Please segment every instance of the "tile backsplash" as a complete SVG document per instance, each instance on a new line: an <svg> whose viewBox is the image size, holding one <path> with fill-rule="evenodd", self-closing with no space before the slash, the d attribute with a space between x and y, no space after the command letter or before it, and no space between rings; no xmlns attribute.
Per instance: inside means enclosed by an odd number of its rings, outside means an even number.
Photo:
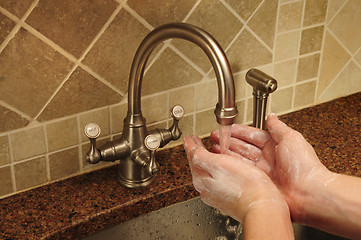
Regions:
<svg viewBox="0 0 361 240"><path fill-rule="evenodd" d="M186 22L199 26L212 34L225 51L230 62L236 84L236 98L239 111L238 123L250 123L252 114L252 92L243 79L248 68L256 67L278 79L279 89L270 96L269 111L282 114L361 91L361 2L357 0L172 0L165 1L152 0L0 0L0 197L4 197L27 189L108 165L93 166L83 160L89 144L82 130L87 122L97 122L103 130L98 144L119 137L127 108L128 77L133 56L142 39L153 29L167 22ZM218 97L215 77L209 61L201 49L186 41L174 39L157 47L148 62L142 89L142 110L150 127L167 127L172 123L168 112L172 106L178 103L184 106L186 113L180 124L185 134L208 135L217 125L213 112Z"/></svg>

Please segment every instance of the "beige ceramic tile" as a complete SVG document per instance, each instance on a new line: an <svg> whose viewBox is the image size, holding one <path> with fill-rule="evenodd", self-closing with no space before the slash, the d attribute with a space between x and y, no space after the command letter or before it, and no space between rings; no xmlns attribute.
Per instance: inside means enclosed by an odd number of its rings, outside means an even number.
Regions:
<svg viewBox="0 0 361 240"><path fill-rule="evenodd" d="M253 122L253 98L247 98L246 101L247 109L245 122Z"/></svg>
<svg viewBox="0 0 361 240"><path fill-rule="evenodd" d="M23 0L19 1L13 0L0 0L0 6L4 7L7 10L18 17L19 18L23 17L23 16L30 6L33 1L34 0Z"/></svg>
<svg viewBox="0 0 361 240"><path fill-rule="evenodd" d="M351 60L348 64L334 81L332 81L325 91L320 97L318 100L323 102L331 100L340 97L349 95L353 93L360 92L361 90L361 68L358 66L352 61Z"/></svg>
<svg viewBox="0 0 361 240"><path fill-rule="evenodd" d="M279 87L283 87L288 86L294 83L296 72L297 63L296 59L292 59L274 64L274 73L273 77L277 80L278 86Z"/></svg>
<svg viewBox="0 0 361 240"><path fill-rule="evenodd" d="M195 106L195 86L189 86L189 87L178 89L170 92L169 95L169 101L170 107L172 107L179 104L184 108L186 114L194 112Z"/></svg>
<svg viewBox="0 0 361 240"><path fill-rule="evenodd" d="M127 92L128 88L128 78L131 67L132 60L139 45L149 31L125 10L121 10L95 44L86 56L83 63L87 65L93 70L103 77L112 84L124 92Z"/></svg>
<svg viewBox="0 0 361 240"><path fill-rule="evenodd" d="M154 1L134 0L130 0L126 3L149 23L154 27L158 27L159 25L174 22L181 22L194 5L196 2L196 0L184 0L182 1L174 0L162 1L160 0Z"/></svg>
<svg viewBox="0 0 361 240"><path fill-rule="evenodd" d="M76 117L68 119L59 121L52 123L46 125L46 130L48 146L48 150L50 151L54 151L63 148L75 145L79 142L78 135L78 129Z"/></svg>
<svg viewBox="0 0 361 240"><path fill-rule="evenodd" d="M320 75L318 83L317 97L318 95L319 97L329 84L344 66L350 58L348 54L340 44L326 31L323 54L321 60Z"/></svg>
<svg viewBox="0 0 361 240"><path fill-rule="evenodd" d="M322 26L306 29L302 31L301 39L300 54L304 54L312 52L321 50L321 49L323 34L324 27Z"/></svg>
<svg viewBox="0 0 361 240"><path fill-rule="evenodd" d="M260 7L252 17L249 22L248 25L268 46L268 47L273 48L273 47L275 32L277 15L278 1L279 0L267 0L269 1L264 1Z"/></svg>
<svg viewBox="0 0 361 240"><path fill-rule="evenodd" d="M10 138L13 155L15 161L16 161L36 156L46 152L44 130L41 126L10 134Z"/></svg>
<svg viewBox="0 0 361 240"><path fill-rule="evenodd" d="M154 63L151 67L146 73L143 80L142 85L142 96L167 90L174 88L183 86L197 82L201 80L203 76L197 71L189 64L182 59L179 55L169 48L168 47Z"/></svg>
<svg viewBox="0 0 361 240"><path fill-rule="evenodd" d="M11 162L10 150L9 145L8 136L1 136L0 139L0 167Z"/></svg>
<svg viewBox="0 0 361 240"><path fill-rule="evenodd" d="M302 80L307 80L312 78L316 78L318 75L319 66L320 58L320 54L316 54L309 56L300 58L299 60L297 74L297 82L304 81Z"/></svg>
<svg viewBox="0 0 361 240"><path fill-rule="evenodd" d="M242 32L226 53L232 69L233 74L240 72L238 71L246 70L250 68L266 64L272 62L272 53L262 44L248 31L245 28Z"/></svg>
<svg viewBox="0 0 361 240"><path fill-rule="evenodd" d="M360 13L361 5L361 1L357 0L349 0L346 4L329 25L330 30L336 35L347 48L353 55L361 46L361 17Z"/></svg>
<svg viewBox="0 0 361 240"><path fill-rule="evenodd" d="M206 109L211 107L215 107L217 102L218 102L218 92L217 81L213 80L214 81L209 81L201 83L196 85L196 97L197 95L196 104L196 110L198 111Z"/></svg>
<svg viewBox="0 0 361 240"><path fill-rule="evenodd" d="M77 68L63 86L57 93L38 118L38 120L43 121L62 117L78 113L92 109L114 104L121 101L122 97L110 88L96 79L81 68Z"/></svg>
<svg viewBox="0 0 361 240"><path fill-rule="evenodd" d="M245 21L249 19L249 18L254 12L262 1L260 0L225 0L241 17Z"/></svg>
<svg viewBox="0 0 361 240"><path fill-rule="evenodd" d="M0 44L2 43L14 27L15 26L15 22L14 22L1 13L0 14Z"/></svg>
<svg viewBox="0 0 361 240"><path fill-rule="evenodd" d="M51 40L72 54L76 57L80 57L81 55L101 29L115 9L117 5L115 1L109 0L98 0L92 1L90 5L87 1L76 0L74 1L58 1L54 2L48 1L39 1L39 3L26 20L29 24Z"/></svg>
<svg viewBox="0 0 361 240"><path fill-rule="evenodd" d="M71 68L72 64L64 57L31 34L24 29L20 29L15 36L6 47L0 55L0 74L2 81L0 81L0 99L27 114L34 117L42 108L62 81Z"/></svg>
<svg viewBox="0 0 361 240"><path fill-rule="evenodd" d="M67 177L78 172L79 170L79 152L78 147L74 147L74 148L69 149L49 155L50 178L51 181L56 180Z"/></svg>
<svg viewBox="0 0 361 240"><path fill-rule="evenodd" d="M167 119L168 115L169 117L170 110L168 106L167 94L162 94L160 95L154 96L146 98L142 98L142 111L143 115L146 119L146 123L149 124Z"/></svg>
<svg viewBox="0 0 361 240"><path fill-rule="evenodd" d="M328 0L316 0L318 1L312 0L306 0L305 11L304 15L303 26L308 26L321 23L325 21Z"/></svg>
<svg viewBox="0 0 361 240"><path fill-rule="evenodd" d="M11 177L11 171L9 166L5 166L7 167L0 167L0 197L3 195L9 194L13 192L13 189Z"/></svg>
<svg viewBox="0 0 361 240"><path fill-rule="evenodd" d="M327 22L329 22L335 15L340 9L347 0L329 0L328 3L327 18Z"/></svg>
<svg viewBox="0 0 361 240"><path fill-rule="evenodd" d="M275 60L277 61L284 60L289 58L293 58L298 56L300 37L300 32L298 31L293 31L291 32L284 33L277 35L276 39Z"/></svg>
<svg viewBox="0 0 361 240"><path fill-rule="evenodd" d="M210 109L202 112L198 112L196 115L195 132L196 135L201 136L208 136L213 130L218 129L219 125L216 120L216 117L214 113L214 109Z"/></svg>
<svg viewBox="0 0 361 240"><path fill-rule="evenodd" d="M276 113L280 113L285 112L291 110L292 106L293 91L293 87L290 87L279 90L276 90L275 92L271 94L271 112Z"/></svg>
<svg viewBox="0 0 361 240"><path fill-rule="evenodd" d="M316 86L316 81L311 81L313 82L309 82L298 85L295 87L294 106L292 107L299 107L307 105L314 103L315 92Z"/></svg>
<svg viewBox="0 0 361 240"><path fill-rule="evenodd" d="M288 4L282 5L279 7L278 26L278 32L288 31L291 30L299 28L301 25L302 15L303 5L303 1L296 1L298 2L293 2Z"/></svg>
<svg viewBox="0 0 361 240"><path fill-rule="evenodd" d="M16 164L14 166L15 175L16 189L17 191L43 184L47 182L46 163L45 157L40 157L35 159L34 159Z"/></svg>
<svg viewBox="0 0 361 240"><path fill-rule="evenodd" d="M88 139L84 133L84 129L87 124L90 123L96 123L101 128L101 132L100 137L106 136L110 134L110 129L109 122L110 124L109 115L109 110L108 108L105 108L101 109L85 113L80 115L79 119L80 127L80 132L82 141L88 141Z"/></svg>
<svg viewBox="0 0 361 240"><path fill-rule="evenodd" d="M361 66L361 47L356 55L355 53L354 59L357 61L355 62L358 62Z"/></svg>
<svg viewBox="0 0 361 240"><path fill-rule="evenodd" d="M27 119L20 115L2 106L0 106L0 123L1 121L0 128L0 132L4 132L16 129L27 126L27 125L29 122Z"/></svg>
<svg viewBox="0 0 361 240"><path fill-rule="evenodd" d="M239 100L245 98L246 94L246 85L249 85L246 82L245 77L246 71L244 71L233 75L235 84L236 98L236 100Z"/></svg>
<svg viewBox="0 0 361 240"><path fill-rule="evenodd" d="M122 132L124 123L124 119L126 118L128 108L128 104L126 103L122 104L118 104L112 107L111 106L110 112L111 110L111 131L113 134Z"/></svg>
<svg viewBox="0 0 361 240"><path fill-rule="evenodd" d="M235 123L242 124L244 123L244 115L245 105L245 101L243 100L239 101L236 101L237 111L238 109L238 115L237 115Z"/></svg>

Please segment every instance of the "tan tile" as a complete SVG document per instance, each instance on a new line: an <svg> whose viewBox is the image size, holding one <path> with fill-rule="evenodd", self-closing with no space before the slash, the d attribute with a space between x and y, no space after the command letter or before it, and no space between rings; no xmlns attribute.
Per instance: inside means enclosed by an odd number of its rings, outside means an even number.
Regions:
<svg viewBox="0 0 361 240"><path fill-rule="evenodd" d="M81 55L101 29L115 9L117 5L115 1L109 0L98 0L92 1L90 5L89 2L80 0L70 1L61 1L51 2L42 0L39 3L26 20L26 22L64 49L68 51L76 57L80 57Z"/></svg>
<svg viewBox="0 0 361 240"><path fill-rule="evenodd" d="M324 22L325 20L328 0L320 0L316 1L312 0L306 0L305 11L304 15L303 26L308 26Z"/></svg>
<svg viewBox="0 0 361 240"><path fill-rule="evenodd" d="M16 190L21 190L37 186L43 184L47 182L46 163L45 157L40 157L35 159L34 159L16 164L14 165L15 177L16 186Z"/></svg>
<svg viewBox="0 0 361 240"><path fill-rule="evenodd" d="M288 86L294 83L296 72L297 63L296 59L292 59L274 64L274 73L273 77L277 80L278 87L283 87Z"/></svg>
<svg viewBox="0 0 361 240"><path fill-rule="evenodd" d="M214 81L204 82L196 85L196 97L197 95L196 104L196 109L197 111L206 109L211 107L215 107L217 102L218 102L218 92L217 81L213 80Z"/></svg>
<svg viewBox="0 0 361 240"><path fill-rule="evenodd" d="M46 152L45 141L44 130L41 126L10 134L10 138L11 144L14 160L16 161L36 156L42 154Z"/></svg>
<svg viewBox="0 0 361 240"><path fill-rule="evenodd" d="M361 21L361 17L360 13L361 5L361 1L357 0L349 0L339 13L329 25L330 30L336 35L347 48L353 55L361 46L361 27L360 29Z"/></svg>
<svg viewBox="0 0 361 240"><path fill-rule="evenodd" d="M49 155L50 179L51 181L67 177L79 171L79 152L78 147L74 148L68 149L60 152L54 153Z"/></svg>
<svg viewBox="0 0 361 240"><path fill-rule="evenodd" d="M110 134L110 127L109 122L110 124L109 115L109 109L107 108L102 108L104 109L99 109L94 111L88 112L85 113L80 115L79 119L80 127L80 132L82 141L88 141L88 139L84 133L84 129L87 124L90 123L96 123L101 129L100 137L106 136Z"/></svg>
<svg viewBox="0 0 361 240"><path fill-rule="evenodd" d="M126 3L149 23L154 27L157 27L162 24L173 22L181 22L194 5L196 2L196 0L190 0L180 1L176 0L160 1L161 0L154 1L134 0L130 0Z"/></svg>
<svg viewBox="0 0 361 240"><path fill-rule="evenodd" d="M244 115L245 105L245 101L243 100L239 101L236 101L237 111L238 109L238 115L237 115L235 123L242 124L244 123Z"/></svg>
<svg viewBox="0 0 361 240"><path fill-rule="evenodd" d="M233 75L235 84L236 100L238 100L243 99L246 95L246 83L245 76L246 72L245 71L238 74L235 74Z"/></svg>
<svg viewBox="0 0 361 240"><path fill-rule="evenodd" d="M27 125L29 122L27 119L20 115L2 106L0 106L0 123L1 121L0 128L0 132L3 132L12 130L27 126Z"/></svg>
<svg viewBox="0 0 361 240"><path fill-rule="evenodd" d="M4 8L18 17L21 18L25 13L30 6L33 1L34 0L24 0L20 1L14 0L0 0L0 6L4 7Z"/></svg>
<svg viewBox="0 0 361 240"><path fill-rule="evenodd" d="M147 29L125 10L121 10L95 44L86 56L83 62L85 64L115 86L124 92L127 92L128 88L128 78L131 67L132 60L139 45L143 39L149 32Z"/></svg>
<svg viewBox="0 0 361 240"><path fill-rule="evenodd" d="M311 81L313 82L309 82L298 85L295 88L294 107L299 107L307 105L314 103L315 91L316 85L316 81Z"/></svg>
<svg viewBox="0 0 361 240"><path fill-rule="evenodd" d="M329 84L339 72L348 61L351 58L348 54L338 42L326 31L325 39L324 43L322 59L321 60L320 75L318 85L317 97L318 95L319 97Z"/></svg>
<svg viewBox="0 0 361 240"><path fill-rule="evenodd" d="M167 119L169 115L170 109L168 109L167 94L162 94L156 96L144 98L142 100L142 109L143 115L146 119L146 123L149 124Z"/></svg>
<svg viewBox="0 0 361 240"><path fill-rule="evenodd" d="M179 123L179 127L182 133L180 139L171 142L170 145L173 146L181 144L185 135L186 136L194 135L193 131L194 121L194 116L193 114L191 115L185 116L181 119ZM171 121L169 121L168 125L170 126L174 123Z"/></svg>
<svg viewBox="0 0 361 240"><path fill-rule="evenodd" d="M291 30L299 28L301 25L302 15L303 5L303 1L296 1L298 2L294 2L280 6L279 10L278 23L278 32L288 31Z"/></svg>
<svg viewBox="0 0 361 240"><path fill-rule="evenodd" d="M210 134L213 130L218 129L219 125L216 120L216 117L214 113L214 109L210 109L202 112L198 112L196 115L195 130L195 134L199 136L205 136Z"/></svg>
<svg viewBox="0 0 361 240"><path fill-rule="evenodd" d="M249 22L248 25L268 46L268 47L273 48L274 39L275 33L277 14L278 2L278 0L267 0L269 1L264 1L260 7L257 11L252 17Z"/></svg>
<svg viewBox="0 0 361 240"><path fill-rule="evenodd" d="M45 104L62 81L71 68L72 64L64 57L24 29L20 29L3 51L0 56L0 77L3 81L0 81L0 99L27 114L31 116L35 116Z"/></svg>
<svg viewBox="0 0 361 240"><path fill-rule="evenodd" d="M297 57L299 49L300 33L299 31L293 31L291 32L283 33L277 36L276 39L275 59L276 61L283 60L290 58Z"/></svg>
<svg viewBox="0 0 361 240"><path fill-rule="evenodd" d="M361 66L361 47L357 54L355 54L354 58Z"/></svg>
<svg viewBox="0 0 361 240"><path fill-rule="evenodd" d="M1 136L0 139L0 167L11 162L10 150L9 145L8 136Z"/></svg>
<svg viewBox="0 0 361 240"><path fill-rule="evenodd" d="M327 22L328 22L334 17L337 12L343 5L347 0L330 0L328 1L327 18Z"/></svg>
<svg viewBox="0 0 361 240"><path fill-rule="evenodd" d="M279 113L291 110L292 106L293 91L293 87L288 87L288 88L277 90L273 93L272 92L271 97L272 99L270 109L271 107L271 112L275 113Z"/></svg>
<svg viewBox="0 0 361 240"><path fill-rule="evenodd" d="M247 109L245 122L253 122L253 98L247 98L246 101Z"/></svg>
<svg viewBox="0 0 361 240"><path fill-rule="evenodd" d="M321 50L323 34L324 27L322 26L318 26L320 27L317 27L306 29L302 31L301 39L300 54L303 54Z"/></svg>
<svg viewBox="0 0 361 240"><path fill-rule="evenodd" d="M78 138L78 132L77 121L75 117L68 119L59 121L52 123L46 125L46 129L48 146L48 151L52 151L72 146L78 144L79 139Z"/></svg>
<svg viewBox="0 0 361 240"><path fill-rule="evenodd" d="M331 100L340 97L346 96L361 91L361 70L356 64L351 61L350 61L346 67L343 70L337 77L334 81L331 82L324 93L322 94L318 100L322 101L322 102Z"/></svg>
<svg viewBox="0 0 361 240"><path fill-rule="evenodd" d="M260 0L225 0L241 17L242 19L246 21L254 12L262 1Z"/></svg>
<svg viewBox="0 0 361 240"><path fill-rule="evenodd" d="M14 27L15 26L15 22L14 22L1 13L0 14L0 44L2 43Z"/></svg>
<svg viewBox="0 0 361 240"><path fill-rule="evenodd" d="M80 68L77 68L55 96L40 115L38 120L43 121L61 117L70 115L96 108L98 108L117 103L123 98L110 88Z"/></svg>
<svg viewBox="0 0 361 240"><path fill-rule="evenodd" d="M154 123L150 124L147 125L147 131L149 132L155 129L167 129L168 125L167 121L163 121L163 122Z"/></svg>
<svg viewBox="0 0 361 240"><path fill-rule="evenodd" d="M309 56L300 58L299 61L298 65L297 78L297 82L314 78L318 76L319 65L320 59L320 54L316 54Z"/></svg>
<svg viewBox="0 0 361 240"><path fill-rule="evenodd" d="M0 183L1 181L0 188L0 197L3 195L9 194L13 192L13 189L11 177L11 171L9 166L5 166L7 167L1 167L0 170Z"/></svg>
<svg viewBox="0 0 361 240"><path fill-rule="evenodd" d="M194 86L190 86L185 88L175 90L169 93L169 97L170 107L172 107L179 104L184 108L186 114L194 112L195 106L195 88Z"/></svg>
<svg viewBox="0 0 361 240"><path fill-rule="evenodd" d="M250 68L266 64L272 62L272 53L262 44L248 31L245 28L242 32L226 53L229 61L231 65L232 71L234 74L240 71L249 69Z"/></svg>
<svg viewBox="0 0 361 240"><path fill-rule="evenodd" d="M112 128L111 131L113 134L122 132L124 123L124 119L126 118L128 108L128 104L126 103L122 104L119 104L112 107L111 106L110 112L111 110L111 124Z"/></svg>
<svg viewBox="0 0 361 240"><path fill-rule="evenodd" d="M167 48L159 57L145 74L142 84L142 92L143 96L146 95L162 91L169 90L173 88L179 87L194 83L202 79L202 75L197 71L189 64L182 59L179 55L169 48Z"/></svg>

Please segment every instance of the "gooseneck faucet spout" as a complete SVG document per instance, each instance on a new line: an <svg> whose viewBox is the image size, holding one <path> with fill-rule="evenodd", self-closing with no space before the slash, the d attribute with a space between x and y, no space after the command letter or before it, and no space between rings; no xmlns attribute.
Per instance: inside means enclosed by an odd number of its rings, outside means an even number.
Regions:
<svg viewBox="0 0 361 240"><path fill-rule="evenodd" d="M181 38L192 42L200 47L205 52L212 64L216 75L218 86L218 102L214 111L216 116L217 122L222 125L229 125L233 124L237 115L237 110L235 102L235 91L234 82L230 66L224 52L220 46L209 33L199 28L189 24L183 23L172 23L158 27L147 35L140 45L133 60L130 73L128 91L128 111L125 119L121 138L107 143L98 149L96 147L96 139L100 133L99 127L95 124L88 124L85 128L85 134L89 137L91 145L90 149L87 155L87 161L94 164L100 161L112 161L119 160L118 180L124 185L131 188L143 187L148 186L159 172L159 165L156 161L155 156L155 152L158 147L162 147L172 140L178 140L182 134L177 124L184 114L184 109L179 105L174 106L171 112L173 119L173 125L168 129L156 129L148 132L141 110L141 86L145 68L149 56L158 44L168 39L175 38Z"/></svg>

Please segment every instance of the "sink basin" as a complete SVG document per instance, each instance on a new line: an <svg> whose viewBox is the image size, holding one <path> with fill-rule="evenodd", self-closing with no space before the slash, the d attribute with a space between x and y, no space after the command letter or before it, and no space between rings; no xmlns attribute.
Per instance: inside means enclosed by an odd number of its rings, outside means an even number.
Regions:
<svg viewBox="0 0 361 240"><path fill-rule="evenodd" d="M224 215L217 210L204 204L199 197L167 207L133 219L126 222L102 231L83 239L88 240L112 239L133 240L145 240L162 239L171 240L186 239L209 240L243 239L242 233L242 229L239 223L231 218ZM294 224L295 239L303 239L312 240L314 239L321 240L325 239L330 240L346 239L332 235L310 227Z"/></svg>

